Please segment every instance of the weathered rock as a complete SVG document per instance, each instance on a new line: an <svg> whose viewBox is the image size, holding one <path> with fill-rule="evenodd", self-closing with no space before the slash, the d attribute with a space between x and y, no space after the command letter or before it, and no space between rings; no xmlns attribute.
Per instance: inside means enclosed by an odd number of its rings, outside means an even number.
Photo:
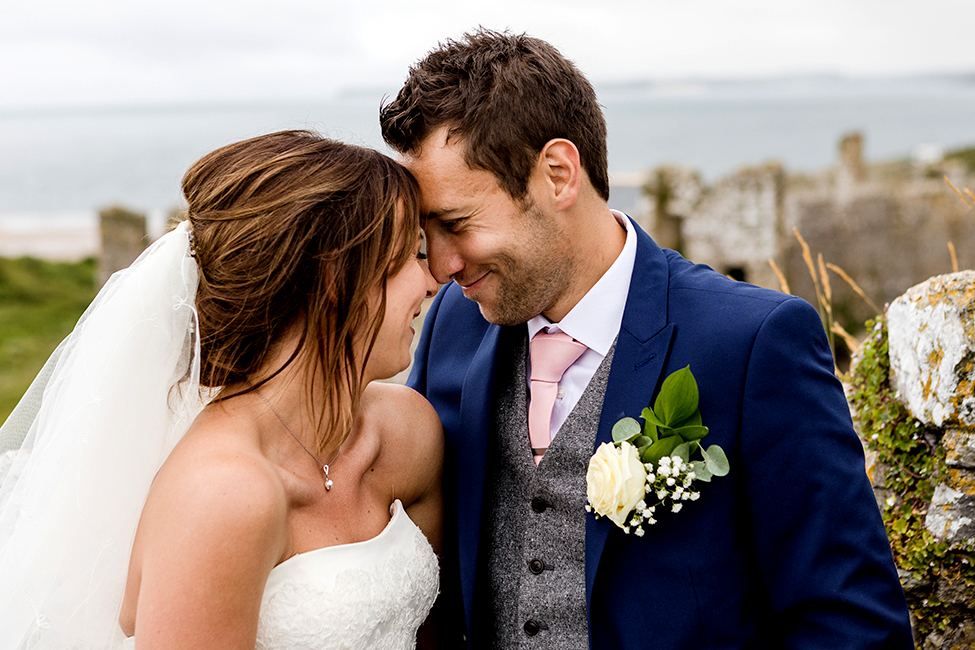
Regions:
<svg viewBox="0 0 975 650"><path fill-rule="evenodd" d="M948 485L943 484L937 485L925 519L925 526L936 538L949 541L952 548L961 548L968 547L975 543L975 493L967 493L961 489L956 489ZM960 487L973 488L964 485Z"/></svg>
<svg viewBox="0 0 975 650"><path fill-rule="evenodd" d="M944 635L937 633L933 633L926 638L921 646L921 650L942 650L944 643Z"/></svg>
<svg viewBox="0 0 975 650"><path fill-rule="evenodd" d="M953 425L964 427L975 427L975 312L975 270L935 277L912 288L891 304L887 311L892 382L900 399L906 404L914 416L927 424L936 426Z"/></svg>
<svg viewBox="0 0 975 650"><path fill-rule="evenodd" d="M953 581L943 580L939 580L936 586L935 594L941 601L966 607L975 603L975 586L968 586L964 582L959 580Z"/></svg>
<svg viewBox="0 0 975 650"><path fill-rule="evenodd" d="M926 596L930 593L932 586L932 582L927 579L921 579L915 578L912 572L897 568L898 577L905 592L909 599L913 598L920 599Z"/></svg>
<svg viewBox="0 0 975 650"><path fill-rule="evenodd" d="M975 648L975 622L968 621L949 631L944 636L945 640L939 650L970 650Z"/></svg>
<svg viewBox="0 0 975 650"><path fill-rule="evenodd" d="M967 429L948 428L941 442L946 452L946 464L950 467L955 467L967 469L975 469L975 431Z"/></svg>

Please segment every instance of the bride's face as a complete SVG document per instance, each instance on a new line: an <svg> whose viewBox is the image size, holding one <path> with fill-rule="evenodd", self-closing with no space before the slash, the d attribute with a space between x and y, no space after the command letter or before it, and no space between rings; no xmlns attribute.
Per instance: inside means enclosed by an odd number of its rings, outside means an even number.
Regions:
<svg viewBox="0 0 975 650"><path fill-rule="evenodd" d="M386 304L383 321L365 371L367 381L392 377L409 366L411 361L411 344L415 334L412 321L420 314L423 299L436 293L438 285L429 270L423 250L422 234L418 231L415 241L415 255L394 275L388 278L386 286ZM377 286L374 304L379 305L379 290Z"/></svg>

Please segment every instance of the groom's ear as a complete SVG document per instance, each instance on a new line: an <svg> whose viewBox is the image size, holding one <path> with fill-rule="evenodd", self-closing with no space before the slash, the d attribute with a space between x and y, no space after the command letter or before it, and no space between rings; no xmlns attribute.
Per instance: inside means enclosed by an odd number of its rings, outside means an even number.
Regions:
<svg viewBox="0 0 975 650"><path fill-rule="evenodd" d="M541 189L556 210L564 210L572 207L578 198L583 174L579 152L574 143L566 139L558 138L548 141L539 153L535 172L541 184Z"/></svg>

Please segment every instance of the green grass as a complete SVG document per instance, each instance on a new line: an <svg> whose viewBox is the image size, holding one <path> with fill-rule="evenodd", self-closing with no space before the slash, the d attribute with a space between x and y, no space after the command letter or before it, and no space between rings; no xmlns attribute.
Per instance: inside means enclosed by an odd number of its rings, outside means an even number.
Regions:
<svg viewBox="0 0 975 650"><path fill-rule="evenodd" d="M975 170L975 147L971 147L969 148L961 149L950 151L945 154L945 158L951 160L958 160L964 163L971 170Z"/></svg>
<svg viewBox="0 0 975 650"><path fill-rule="evenodd" d="M32 258L0 258L0 422L5 420L53 350L72 329L77 320L96 294L95 282L96 263L93 258L74 263L49 262Z"/></svg>

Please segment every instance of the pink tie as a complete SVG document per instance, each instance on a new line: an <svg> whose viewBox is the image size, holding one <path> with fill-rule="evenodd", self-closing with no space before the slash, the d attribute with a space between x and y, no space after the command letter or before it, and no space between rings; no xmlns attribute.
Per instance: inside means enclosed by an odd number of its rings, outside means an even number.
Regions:
<svg viewBox="0 0 975 650"><path fill-rule="evenodd" d="M588 348L563 332L549 333L540 330L532 339L530 348L531 362L531 398L528 416L528 425L531 445L535 463L539 464L551 440L551 416L558 390L558 384L564 373L583 353Z"/></svg>

